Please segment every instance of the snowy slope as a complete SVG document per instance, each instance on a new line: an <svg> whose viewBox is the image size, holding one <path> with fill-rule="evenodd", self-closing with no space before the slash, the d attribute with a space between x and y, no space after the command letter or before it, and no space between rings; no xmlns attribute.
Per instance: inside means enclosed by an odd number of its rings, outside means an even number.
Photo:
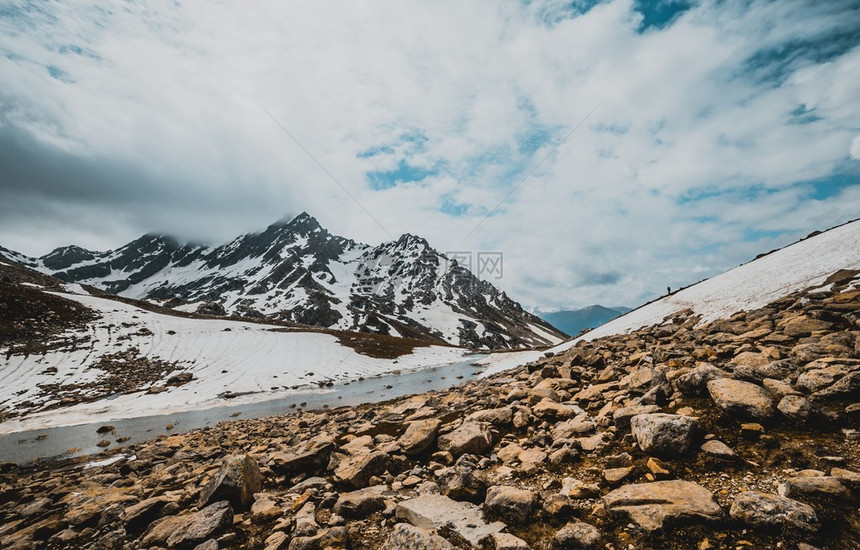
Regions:
<svg viewBox="0 0 860 550"><path fill-rule="evenodd" d="M341 344L334 335L304 331L285 331L283 327L234 321L185 318L155 313L112 300L82 294L54 293L85 305L101 317L78 335L89 336L89 341L43 354L6 356L6 350L0 349L3 358L0 370L0 408L14 410L24 404L42 407L57 403L57 398L43 392L39 385L59 383L61 387L97 381L108 374L97 367L99 359L107 354L126 353L136 348L141 357L171 364L193 375L192 381L156 394L139 391L32 414L0 423L0 434L28 429L201 409L220 405L274 399L299 389L319 388L319 382L343 381L401 370L408 370L463 361L468 357L465 349L440 346L418 347L413 352L394 359L379 359L363 355ZM226 402L223 396L226 391L238 396ZM167 375L149 386L163 386Z"/></svg>
<svg viewBox="0 0 860 550"><path fill-rule="evenodd" d="M471 272L433 249L424 239L409 234L374 247L330 234L305 212L290 221L274 223L261 233L244 235L216 248L181 243L164 236L146 235L118 249L106 252L94 252L72 246L60 248L36 260L1 248L0 254L66 281L91 285L129 298L150 300L188 312L216 303L228 313L254 317L264 317L331 328L413 337L484 349L499 349L552 345L562 341L563 335L516 303L492 285L476 278Z"/></svg>
<svg viewBox="0 0 860 550"><path fill-rule="evenodd" d="M662 323L666 317L686 309L701 317L701 324L728 317L739 311L760 308L790 293L807 288L822 285L829 276L840 270L860 270L860 219L840 226L798 242L636 309L585 334L581 337L563 343L550 350L556 352L568 349L581 340L589 340L633 331L643 327ZM493 354L481 362L492 367L483 373L486 375L532 361L540 357L542 353L531 351Z"/></svg>

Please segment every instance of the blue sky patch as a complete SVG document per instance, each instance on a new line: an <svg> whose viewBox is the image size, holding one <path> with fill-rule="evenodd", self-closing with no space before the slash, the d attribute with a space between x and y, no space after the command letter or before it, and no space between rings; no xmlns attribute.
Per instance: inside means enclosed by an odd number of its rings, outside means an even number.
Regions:
<svg viewBox="0 0 860 550"><path fill-rule="evenodd" d="M649 30L660 30L672 25L676 19L693 6L692 2L685 0L636 0L634 6L635 11L639 12L643 17L639 28L639 32L645 32Z"/></svg>
<svg viewBox="0 0 860 550"><path fill-rule="evenodd" d="M428 169L414 166L409 164L405 161L401 159L395 169L386 171L373 171L367 173L367 178L372 189L377 190L382 190L391 188L399 184L418 182L439 172L436 168Z"/></svg>

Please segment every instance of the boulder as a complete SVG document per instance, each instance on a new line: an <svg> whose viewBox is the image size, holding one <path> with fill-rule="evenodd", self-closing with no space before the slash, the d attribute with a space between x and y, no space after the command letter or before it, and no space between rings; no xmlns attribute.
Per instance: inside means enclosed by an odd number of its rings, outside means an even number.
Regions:
<svg viewBox="0 0 860 550"><path fill-rule="evenodd" d="M731 517L754 527L792 526L811 531L817 530L818 524L816 513L812 507L792 499L779 496L751 491L747 491L736 496L731 506L729 513Z"/></svg>
<svg viewBox="0 0 860 550"><path fill-rule="evenodd" d="M398 441L399 446L404 453L411 456L419 455L427 450L435 442L437 432L441 422L436 419L426 419L410 422L405 431Z"/></svg>
<svg viewBox="0 0 860 550"><path fill-rule="evenodd" d="M461 462L451 467L436 471L437 481L441 493L446 496L455 500L469 501L477 504L484 501L488 485L482 472L476 470L474 466L467 463Z"/></svg>
<svg viewBox="0 0 860 550"><path fill-rule="evenodd" d="M502 532L506 527L504 523L498 522L489 523L484 522L479 508L471 503L458 502L441 495L428 494L404 501L398 504L396 510L396 517L423 529L431 530L444 528L445 532L474 546L480 546L483 541L494 534Z"/></svg>
<svg viewBox="0 0 860 550"><path fill-rule="evenodd" d="M758 420L765 420L773 416L775 412L770 394L762 387L752 383L725 378L719 378L707 382L707 389L715 404L721 409L728 413Z"/></svg>
<svg viewBox="0 0 860 550"><path fill-rule="evenodd" d="M334 440L327 436L320 436L311 440L294 451L284 452L277 452L270 456L270 466L274 471L290 476L294 476L298 474L312 474L324 470L328 464L332 452L335 448Z"/></svg>
<svg viewBox="0 0 860 550"><path fill-rule="evenodd" d="M385 509L386 505L386 501L380 492L371 488L345 493L341 493L334 507L334 512L345 519L362 519L374 513Z"/></svg>
<svg viewBox="0 0 860 550"><path fill-rule="evenodd" d="M648 483L627 485L614 490L603 497L603 502L611 514L625 517L646 531L652 532L661 529L666 521L707 521L722 518L722 511L709 491L696 483L680 480L671 480Z"/></svg>
<svg viewBox="0 0 860 550"><path fill-rule="evenodd" d="M634 416L630 420L631 432L638 445L644 452L660 456L679 456L687 453L691 448L695 431L697 427L696 420L691 417L664 413L654 413Z"/></svg>
<svg viewBox="0 0 860 550"><path fill-rule="evenodd" d="M706 390L706 386L709 381L719 378L726 378L728 374L712 365L706 363L697 366L689 372L681 375L674 379L672 383L675 388L685 395L692 396L703 395Z"/></svg>
<svg viewBox="0 0 860 550"><path fill-rule="evenodd" d="M476 422L465 422L459 427L449 433L439 436L437 443L440 450L445 451L449 451L452 455L457 456L467 453L480 455L492 448L492 436L486 423Z"/></svg>
<svg viewBox="0 0 860 550"><path fill-rule="evenodd" d="M147 546L187 547L201 543L231 525L233 520L233 510L228 501L219 501L193 513L175 516L168 516L154 522L145 533L142 539L142 543Z"/></svg>
<svg viewBox="0 0 860 550"><path fill-rule="evenodd" d="M798 421L804 421L808 419L812 411L812 405L808 399L799 395L787 395L778 402L777 408L782 414L791 419Z"/></svg>
<svg viewBox="0 0 860 550"><path fill-rule="evenodd" d="M334 473L334 477L336 481L347 484L357 489L367 487L371 477L381 475L388 469L391 464L391 460L387 454L380 451L367 451L353 455L342 457Z"/></svg>
<svg viewBox="0 0 860 550"><path fill-rule="evenodd" d="M231 455L224 459L219 470L201 490L198 502L200 508L211 502L221 500L228 500L236 509L243 510L250 508L254 501L254 494L260 492L262 484L262 475L256 461L248 455Z"/></svg>
<svg viewBox="0 0 860 550"><path fill-rule="evenodd" d="M454 550L454 547L445 539L425 529L405 523L400 523L395 526L393 531L381 548L381 550Z"/></svg>
<svg viewBox="0 0 860 550"><path fill-rule="evenodd" d="M532 491L509 486L495 486L488 489L485 504L485 509L489 513L504 519L509 523L517 524L523 523L530 518L537 505L537 495Z"/></svg>

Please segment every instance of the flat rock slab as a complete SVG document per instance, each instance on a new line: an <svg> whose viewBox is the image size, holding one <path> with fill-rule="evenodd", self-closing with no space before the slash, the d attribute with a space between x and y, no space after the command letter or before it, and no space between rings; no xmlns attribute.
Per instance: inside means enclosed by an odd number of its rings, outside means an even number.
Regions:
<svg viewBox="0 0 860 550"><path fill-rule="evenodd" d="M791 525L805 530L814 531L818 529L818 521L814 509L810 506L794 500L780 496L750 491L736 495L730 510L730 516L752 526L765 527Z"/></svg>
<svg viewBox="0 0 860 550"><path fill-rule="evenodd" d="M707 384L708 392L716 405L721 409L731 414L752 418L758 420L765 420L775 415L775 409L770 394L762 387L752 383L725 378L712 379Z"/></svg>
<svg viewBox="0 0 860 550"><path fill-rule="evenodd" d="M479 546L484 539L504 530L506 526L502 522L485 523L482 517L480 509L475 505L468 503L456 501L444 496L431 494L417 497L400 503L396 509L396 517L422 529L437 530L442 533L450 532L473 546Z"/></svg>
<svg viewBox="0 0 860 550"><path fill-rule="evenodd" d="M454 547L445 539L427 530L407 524L401 523L396 525L393 531L382 548L382 550L454 550Z"/></svg>
<svg viewBox="0 0 860 550"><path fill-rule="evenodd" d="M611 513L626 516L644 530L651 532L661 529L666 521L685 520L715 520L722 517L722 511L709 491L696 483L680 480L670 480L624 486L611 492L603 497L604 503Z"/></svg>

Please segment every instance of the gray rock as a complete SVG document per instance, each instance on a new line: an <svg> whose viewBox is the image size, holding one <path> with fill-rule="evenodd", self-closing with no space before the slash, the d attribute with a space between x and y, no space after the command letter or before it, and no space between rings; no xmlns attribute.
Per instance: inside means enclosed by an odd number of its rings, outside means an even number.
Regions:
<svg viewBox="0 0 860 550"><path fill-rule="evenodd" d="M396 517L404 520L417 527L430 530L443 529L454 536L474 546L480 546L481 542L496 533L502 532L506 527L504 523L498 522L486 523L483 519L479 508L471 503L460 502L441 495L430 494L421 496L401 502L396 507Z"/></svg>
<svg viewBox="0 0 860 550"><path fill-rule="evenodd" d="M509 486L495 486L488 489L484 507L488 513L501 517L510 523L522 523L529 519L537 505L537 495L532 491Z"/></svg>
<svg viewBox="0 0 860 550"><path fill-rule="evenodd" d="M346 519L362 519L374 513L385 509L386 505L386 501L379 491L374 488L370 488L346 493L341 493L334 507L334 512Z"/></svg>
<svg viewBox="0 0 860 550"><path fill-rule="evenodd" d="M752 383L725 378L711 380L707 384L707 388L715 404L720 408L728 413L760 420L765 420L773 416L775 412L770 395L764 388Z"/></svg>
<svg viewBox="0 0 860 550"><path fill-rule="evenodd" d="M459 463L452 467L436 471L437 480L441 494L456 500L463 500L478 504L484 501L488 485L482 473L469 464Z"/></svg>
<svg viewBox="0 0 860 550"><path fill-rule="evenodd" d="M602 534L597 528L589 524L579 521L573 521L562 528L553 536L552 548L558 550L594 550L600 547L602 540Z"/></svg>
<svg viewBox="0 0 860 550"><path fill-rule="evenodd" d="M270 458L270 464L273 470L289 476L300 474L312 474L323 469L328 465L331 454L335 447L334 441L329 436L318 436L294 451L273 453Z"/></svg>
<svg viewBox="0 0 860 550"><path fill-rule="evenodd" d="M451 452L455 457L467 453L481 455L492 447L492 436L486 423L471 422L465 422L459 427L449 433L439 436L437 443L440 450Z"/></svg>
<svg viewBox="0 0 860 550"><path fill-rule="evenodd" d="M412 456L418 455L424 452L435 442L437 431L441 423L438 419L424 419L410 422L403 435L399 438L398 443L402 451L406 454Z"/></svg>
<svg viewBox="0 0 860 550"><path fill-rule="evenodd" d="M496 550L530 550L531 547L523 540L513 535L506 533L497 533L492 535L492 544L490 547Z"/></svg>
<svg viewBox="0 0 860 550"><path fill-rule="evenodd" d="M400 523L395 526L393 531L389 536L381 550L454 550L454 547L445 539L425 529L404 523Z"/></svg>
<svg viewBox="0 0 860 550"><path fill-rule="evenodd" d="M696 483L679 480L670 480L624 486L613 491L603 497L603 502L611 514L625 516L646 531L652 532L661 529L666 520L715 520L722 517L722 511L709 491Z"/></svg>
<svg viewBox="0 0 860 550"><path fill-rule="evenodd" d="M676 389L685 395L692 396L703 395L706 390L706 386L709 381L719 378L728 377L727 373L709 364L702 364L697 366L691 371L685 374L678 376L672 383Z"/></svg>
<svg viewBox="0 0 860 550"><path fill-rule="evenodd" d="M783 526L788 525L811 531L817 530L818 522L816 514L813 508L798 501L783 497L751 491L747 491L736 496L729 511L731 517L752 526L761 527Z"/></svg>
<svg viewBox="0 0 860 550"><path fill-rule="evenodd" d="M373 451L367 451L344 457L342 457L334 473L335 480L339 482L345 483L357 489L366 487L369 483L371 477L381 475L389 468L391 461L388 455L380 451L375 450Z"/></svg>
<svg viewBox="0 0 860 550"><path fill-rule="evenodd" d="M233 523L233 510L228 501L221 501L210 505L194 513L177 516L169 516L156 521L149 528L142 538L143 544L149 546L165 545L171 548L192 546L200 543L215 535Z"/></svg>
<svg viewBox="0 0 860 550"><path fill-rule="evenodd" d="M677 456L685 454L690 450L697 425L695 419L685 416L661 413L653 413L634 416L630 420L631 432L639 447L646 453L662 456Z"/></svg>
<svg viewBox="0 0 860 550"><path fill-rule="evenodd" d="M250 508L254 501L254 494L260 492L262 484L262 475L256 461L248 455L233 455L225 458L219 470L201 490L198 502L200 508L211 502L219 500L227 500L236 508L241 510Z"/></svg>
<svg viewBox="0 0 860 550"><path fill-rule="evenodd" d="M715 439L706 442L699 448L707 454L716 458L725 459L727 460L736 458L736 453L727 444Z"/></svg>
<svg viewBox="0 0 860 550"><path fill-rule="evenodd" d="M777 409L784 415L793 420L800 421L804 421L808 419L812 411L812 406L808 399L799 395L787 395L778 402Z"/></svg>
<svg viewBox="0 0 860 550"><path fill-rule="evenodd" d="M788 479L778 486L778 492L781 496L791 498L827 498L835 500L846 500L850 499L852 495L850 490L843 484L839 478L826 476L797 476Z"/></svg>

